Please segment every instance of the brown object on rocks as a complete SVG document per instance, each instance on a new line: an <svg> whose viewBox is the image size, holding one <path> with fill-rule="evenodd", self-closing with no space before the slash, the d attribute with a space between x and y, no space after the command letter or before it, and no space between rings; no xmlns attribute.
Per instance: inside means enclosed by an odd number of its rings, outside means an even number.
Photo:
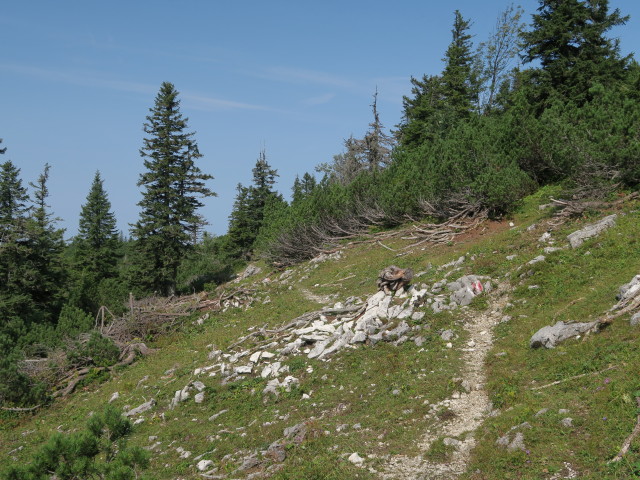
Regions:
<svg viewBox="0 0 640 480"><path fill-rule="evenodd" d="M411 282L414 274L412 268L402 269L392 264L391 266L387 267L380 272L377 282L378 288L386 293L394 292L407 285Z"/></svg>

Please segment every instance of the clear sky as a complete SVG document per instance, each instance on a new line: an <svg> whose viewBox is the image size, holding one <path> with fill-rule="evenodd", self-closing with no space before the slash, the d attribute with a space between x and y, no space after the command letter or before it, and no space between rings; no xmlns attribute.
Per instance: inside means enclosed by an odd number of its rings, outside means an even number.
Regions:
<svg viewBox="0 0 640 480"><path fill-rule="evenodd" d="M403 95L410 94L410 77L441 72L443 65L441 60L450 41L454 9L473 22L474 43L487 39L500 12L508 6L509 0L422 0L224 1L204 0L68 1L32 0L4 2L0 10L0 137L8 151L0 160L10 159L21 169L23 182L35 181L45 163L51 164L49 204L69 237L76 233L80 206L84 203L96 169L101 171L120 228L128 235L129 225L137 220L141 192L136 184L143 168L140 154L145 118L163 81L172 82L180 93L182 111L204 156L199 162L201 169L215 177L209 185L219 196L208 200L201 212L208 220L211 233L225 234L238 183L249 184L258 153L264 146L269 163L281 174L276 186L288 199L296 173L301 175L342 151L342 141L351 135L362 136L371 120L371 98L377 86L380 118L388 129L400 122ZM610 0L610 6L632 16L628 24L609 33L622 39L622 53L634 52L640 40L640 0ZM527 24L538 5L537 0L521 0Z"/></svg>

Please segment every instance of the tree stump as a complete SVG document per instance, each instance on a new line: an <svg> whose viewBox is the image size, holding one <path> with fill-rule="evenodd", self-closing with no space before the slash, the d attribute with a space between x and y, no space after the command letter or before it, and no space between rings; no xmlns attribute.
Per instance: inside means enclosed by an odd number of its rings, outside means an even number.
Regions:
<svg viewBox="0 0 640 480"><path fill-rule="evenodd" d="M414 276L412 268L402 269L392 264L391 266L387 267L381 271L377 280L377 284L378 288L388 294L396 291L410 283L413 277Z"/></svg>

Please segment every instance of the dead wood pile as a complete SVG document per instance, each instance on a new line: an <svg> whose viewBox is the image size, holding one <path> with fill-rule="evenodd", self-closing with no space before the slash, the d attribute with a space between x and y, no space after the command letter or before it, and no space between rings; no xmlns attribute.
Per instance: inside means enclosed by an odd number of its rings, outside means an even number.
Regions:
<svg viewBox="0 0 640 480"><path fill-rule="evenodd" d="M562 225L570 219L581 216L586 212L592 210L605 210L617 207L627 202L639 198L639 192L634 192L616 200L609 202L594 200L590 201L578 200L564 200L551 198L552 205L557 208L553 218L550 222L552 227L557 227Z"/></svg>
<svg viewBox="0 0 640 480"><path fill-rule="evenodd" d="M188 318L197 312L222 311L232 307L244 307L250 305L253 300L254 291L247 288L240 288L230 292L224 292L211 295L205 292L186 296L175 297L150 297L136 300L131 297L129 301L129 311L123 316L115 316L104 306L100 309L96 318L95 330L112 341L120 350L117 364L107 367L100 367L88 365L71 366L64 349L58 349L48 352L47 358L26 359L20 363L21 372L46 383L54 390L53 397L64 397L73 392L79 383L89 375L105 371L110 372L118 368L132 364L138 356L146 356L155 351L140 340L152 338L176 329ZM83 334L77 338L77 343L85 345L91 335ZM70 341L69 346L75 342Z"/></svg>

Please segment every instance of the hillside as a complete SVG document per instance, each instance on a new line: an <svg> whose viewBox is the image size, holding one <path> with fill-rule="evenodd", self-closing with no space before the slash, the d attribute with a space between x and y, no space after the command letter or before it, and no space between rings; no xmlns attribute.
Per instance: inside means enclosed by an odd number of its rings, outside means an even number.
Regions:
<svg viewBox="0 0 640 480"><path fill-rule="evenodd" d="M433 245L422 238L418 224L369 235L283 272L262 265L262 271L222 287L225 294L241 290L244 294L231 298L222 311L198 311L181 329L147 344L158 350L102 381L87 382L73 394L31 414L3 413L0 445L3 466L25 463L52 432L72 432L82 429L90 415L109 403L126 413L135 425L130 443L151 451L149 474L158 479L272 478L277 479L429 479L433 478L492 479L633 478L640 476L638 439L620 461L612 462L635 427L640 389L638 331L628 320L639 308L631 301L612 311L620 288L640 273L640 205L636 199L571 218L557 216L557 207L546 206L557 191L547 187L527 199L511 218L498 222L489 220L449 241ZM586 322L612 318L609 325L561 342L554 348L530 348L530 339L540 328L562 322ZM377 292L376 277L389 264L415 271L409 291L388 295ZM567 235L615 213L615 224L573 249Z"/></svg>

